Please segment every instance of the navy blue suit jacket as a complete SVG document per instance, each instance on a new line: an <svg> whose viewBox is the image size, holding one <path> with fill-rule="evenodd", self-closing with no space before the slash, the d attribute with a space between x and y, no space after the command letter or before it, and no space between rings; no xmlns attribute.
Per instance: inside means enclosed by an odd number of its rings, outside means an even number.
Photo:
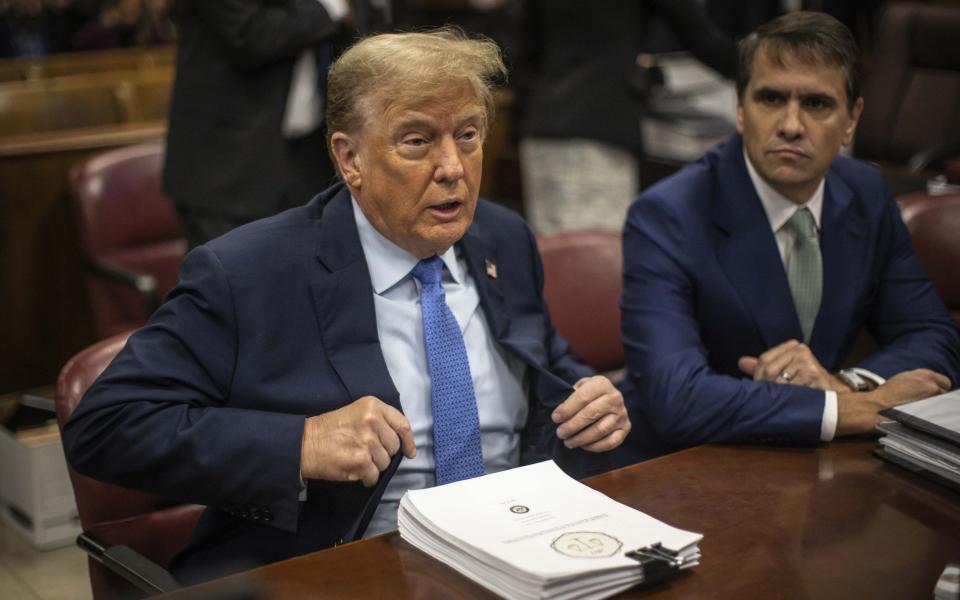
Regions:
<svg viewBox="0 0 960 600"><path fill-rule="evenodd" d="M740 136L734 136L673 176L641 194L630 209L624 233L625 276L622 303L622 330L629 372L627 399L635 429L626 445L635 459L706 442L738 441L776 443L813 443L819 440L824 398L823 391L745 378L736 365L739 357L758 354L789 339L803 339L782 261L767 217L747 171ZM833 372L844 363L864 325L880 345L878 350L857 365L886 377L914 368L928 368L948 376L955 385L960 374L960 337L936 291L914 256L909 235L879 171L863 163L839 157L827 172L821 226L823 273L822 305L808 345L824 367Z"/></svg>
<svg viewBox="0 0 960 600"><path fill-rule="evenodd" d="M371 282L346 189L338 184L305 206L244 226L189 253L181 270L180 283L145 327L137 332L85 396L62 433L67 457L77 470L100 480L208 506L187 549L177 560L179 571L225 563L248 567L306 553L360 537L400 459L399 452L373 489L354 483L309 481L307 502L298 502L300 454L305 417L337 409L370 394L403 410L380 350ZM557 437L549 413L572 392L571 383L593 373L576 358L551 325L541 293L543 276L534 238L519 216L503 208L480 200L473 223L459 244L467 258L491 332L503 347L530 367L532 390L529 418L520 443L522 462L554 458L575 476L606 467L605 459L582 451L567 451ZM489 277L484 266L488 259L497 265L497 278Z"/></svg>

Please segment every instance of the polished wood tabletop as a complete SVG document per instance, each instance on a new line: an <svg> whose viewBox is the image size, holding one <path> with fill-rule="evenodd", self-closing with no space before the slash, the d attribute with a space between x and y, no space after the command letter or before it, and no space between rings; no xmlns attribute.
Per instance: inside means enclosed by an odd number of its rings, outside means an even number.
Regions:
<svg viewBox="0 0 960 600"><path fill-rule="evenodd" d="M702 446L584 480L590 487L675 526L703 533L701 564L664 583L623 593L617 598L892 598L931 598L936 581L948 562L960 563L960 494L930 482L874 456L876 440L856 440L803 448L740 446ZM178 592L170 598L200 597L229 588L255 590L265 598L490 598L494 595L402 541L396 532L293 559Z"/></svg>

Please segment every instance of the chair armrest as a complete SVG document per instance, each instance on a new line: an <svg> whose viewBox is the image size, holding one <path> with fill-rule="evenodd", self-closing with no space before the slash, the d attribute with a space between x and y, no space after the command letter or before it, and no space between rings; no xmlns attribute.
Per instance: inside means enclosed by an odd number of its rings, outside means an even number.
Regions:
<svg viewBox="0 0 960 600"><path fill-rule="evenodd" d="M93 558L141 590L151 595L178 590L180 586L169 571L128 547L122 545L106 547L97 541L87 533L81 533L77 539L77 545Z"/></svg>
<svg viewBox="0 0 960 600"><path fill-rule="evenodd" d="M915 174L923 171L940 160L954 156L960 156L960 140L954 140L948 142L925 147L913 155L908 161L910 172Z"/></svg>
<svg viewBox="0 0 960 600"><path fill-rule="evenodd" d="M126 284L134 288L140 293L148 316L152 314L160 305L160 300L158 292L158 284L156 278L152 275L132 270L103 259L90 260L90 267L95 274Z"/></svg>

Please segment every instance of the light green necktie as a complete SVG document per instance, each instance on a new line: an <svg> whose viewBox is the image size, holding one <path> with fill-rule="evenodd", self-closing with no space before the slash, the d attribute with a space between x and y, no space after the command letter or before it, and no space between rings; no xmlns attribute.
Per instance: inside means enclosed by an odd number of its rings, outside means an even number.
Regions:
<svg viewBox="0 0 960 600"><path fill-rule="evenodd" d="M793 241L788 260L787 269L788 280L801 326L805 343L809 341L820 306L822 293L822 261L815 221L809 209L805 207L796 211L782 228L793 233Z"/></svg>

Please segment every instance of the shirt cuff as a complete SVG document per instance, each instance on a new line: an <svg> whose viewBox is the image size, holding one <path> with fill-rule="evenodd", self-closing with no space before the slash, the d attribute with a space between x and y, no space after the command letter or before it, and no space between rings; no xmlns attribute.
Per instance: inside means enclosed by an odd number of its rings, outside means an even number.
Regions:
<svg viewBox="0 0 960 600"><path fill-rule="evenodd" d="M298 496L298 501L303 502L307 501L307 488L301 473L299 478L301 490Z"/></svg>
<svg viewBox="0 0 960 600"><path fill-rule="evenodd" d="M871 371L859 367L855 367L851 369L861 377L868 380L873 382L878 387L886 382L886 379L876 374Z"/></svg>
<svg viewBox="0 0 960 600"><path fill-rule="evenodd" d="M317 0L324 7L331 19L335 22L339 22L343 20L347 13L348 8L346 0Z"/></svg>
<svg viewBox="0 0 960 600"><path fill-rule="evenodd" d="M831 390L825 391L825 399L822 419L820 439L824 442L829 442L835 437L838 416L837 399L837 393Z"/></svg>

